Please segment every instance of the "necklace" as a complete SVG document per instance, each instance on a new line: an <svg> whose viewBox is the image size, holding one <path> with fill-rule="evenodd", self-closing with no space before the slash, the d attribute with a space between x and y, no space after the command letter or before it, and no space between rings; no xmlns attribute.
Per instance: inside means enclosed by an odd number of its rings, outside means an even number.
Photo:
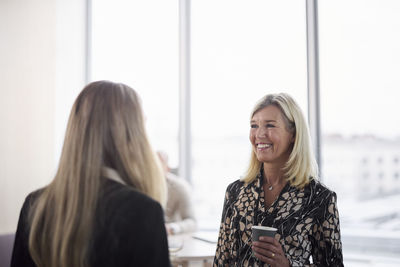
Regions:
<svg viewBox="0 0 400 267"><path fill-rule="evenodd" d="M272 191L275 186L278 185L280 179L276 179L278 180L273 184L269 184L271 183L269 181L267 177L266 181L267 179L267 184L269 192L270 191Z"/></svg>

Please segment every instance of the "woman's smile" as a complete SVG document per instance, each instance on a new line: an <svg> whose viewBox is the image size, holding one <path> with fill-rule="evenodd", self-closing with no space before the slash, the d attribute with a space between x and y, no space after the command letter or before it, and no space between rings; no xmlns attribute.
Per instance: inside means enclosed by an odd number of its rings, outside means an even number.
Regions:
<svg viewBox="0 0 400 267"><path fill-rule="evenodd" d="M251 120L250 139L254 151L259 161L265 163L270 163L282 165L286 162L291 150L291 145L293 142L293 134L287 130L287 127L283 119L281 110L277 106L271 105L262 109L255 113Z"/></svg>

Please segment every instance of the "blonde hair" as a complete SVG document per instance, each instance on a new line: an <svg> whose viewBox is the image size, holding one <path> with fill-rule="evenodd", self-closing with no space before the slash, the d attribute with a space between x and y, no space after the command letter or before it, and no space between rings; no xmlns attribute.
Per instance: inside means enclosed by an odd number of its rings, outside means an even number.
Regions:
<svg viewBox="0 0 400 267"><path fill-rule="evenodd" d="M104 180L101 175L101 167L109 167L115 169L127 185L143 193L164 204L166 199L165 183L159 161L151 147L146 134L140 101L135 91L126 85L107 81L98 81L88 84L80 93L73 106L69 119L62 152L58 169L53 181L45 188L31 210L31 229L29 239L29 249L32 257L37 266L46 267L73 267L89 266L89 247L97 202L100 189Z"/></svg>
<svg viewBox="0 0 400 267"><path fill-rule="evenodd" d="M287 130L295 136L293 147L288 160L283 169L285 178L293 187L302 188L309 183L310 179L318 178L318 168L311 146L309 131L303 114L300 108L294 99L289 94L283 93L277 94L268 94L258 101L251 114L251 118L259 111L268 106L273 105L279 108L281 111ZM262 162L258 161L256 154L252 150L249 166L244 176L241 180L245 182L251 182L256 179L262 165Z"/></svg>

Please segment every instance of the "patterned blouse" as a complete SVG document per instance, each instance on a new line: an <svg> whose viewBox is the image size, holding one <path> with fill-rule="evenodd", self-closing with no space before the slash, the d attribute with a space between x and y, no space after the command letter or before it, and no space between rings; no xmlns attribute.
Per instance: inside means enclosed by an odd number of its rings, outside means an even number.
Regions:
<svg viewBox="0 0 400 267"><path fill-rule="evenodd" d="M342 247L340 236L339 217L336 202L336 194L314 179L301 190L286 184L278 197L271 205L268 210L265 210L264 199L264 191L262 185L262 177L261 172L252 183L245 183L238 180L227 186L216 252L214 260L214 266L263 266L262 262L252 255L251 242L251 226L256 225L271 226L278 229L277 235L288 260L291 266L343 266Z"/></svg>

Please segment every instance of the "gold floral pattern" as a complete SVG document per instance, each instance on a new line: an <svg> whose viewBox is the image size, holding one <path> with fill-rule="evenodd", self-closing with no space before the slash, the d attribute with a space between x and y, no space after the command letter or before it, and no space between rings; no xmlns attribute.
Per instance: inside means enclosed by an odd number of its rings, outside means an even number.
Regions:
<svg viewBox="0 0 400 267"><path fill-rule="evenodd" d="M336 194L314 179L302 189L298 189L287 184L282 190L279 196L272 204L269 209L265 211L264 198L264 191L262 185L261 171L257 178L251 183L247 184L238 180L234 182L227 187L216 252L214 260L214 266L264 266L261 262L253 256L251 246L251 226L256 225L272 226L278 229L277 235L291 266L343 266L342 249L340 234L339 217L336 202Z"/></svg>

